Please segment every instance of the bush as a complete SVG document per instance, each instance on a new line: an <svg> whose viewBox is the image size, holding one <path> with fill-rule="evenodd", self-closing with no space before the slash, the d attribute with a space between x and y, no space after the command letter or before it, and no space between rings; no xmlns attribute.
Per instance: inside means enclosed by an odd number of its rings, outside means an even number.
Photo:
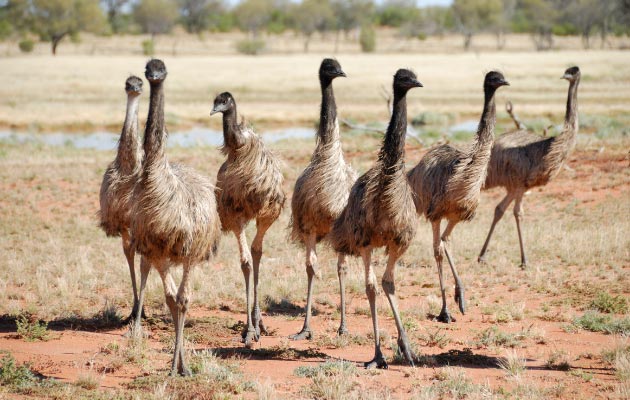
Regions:
<svg viewBox="0 0 630 400"><path fill-rule="evenodd" d="M613 296L605 292L599 292L596 298L591 302L590 307L591 308L604 313L612 313L623 314L628 312L628 303L625 297L621 295Z"/></svg>
<svg viewBox="0 0 630 400"><path fill-rule="evenodd" d="M49 335L47 329L47 322L41 322L26 315L23 314L18 316L16 320L17 332L18 336L26 341L30 342L39 341L45 341L49 339Z"/></svg>
<svg viewBox="0 0 630 400"><path fill-rule="evenodd" d="M18 44L20 51L24 53L28 53L32 52L34 48L34 44L33 40L29 39L23 39L25 40L21 40Z"/></svg>
<svg viewBox="0 0 630 400"><path fill-rule="evenodd" d="M362 52L374 52L376 45L376 36L374 28L369 24L364 24L361 28L359 38L359 40Z"/></svg>
<svg viewBox="0 0 630 400"><path fill-rule="evenodd" d="M9 386L19 388L27 387L35 382L36 378L27 365L18 366L14 358L9 354L5 354L0 363L0 386Z"/></svg>
<svg viewBox="0 0 630 400"><path fill-rule="evenodd" d="M142 43L143 54L146 56L153 56L155 52L154 49L154 41L152 40L144 40Z"/></svg>
<svg viewBox="0 0 630 400"><path fill-rule="evenodd" d="M263 40L251 39L246 39L248 40L243 40L236 43L236 48L239 53L249 55L257 55L262 52L265 47L265 43Z"/></svg>

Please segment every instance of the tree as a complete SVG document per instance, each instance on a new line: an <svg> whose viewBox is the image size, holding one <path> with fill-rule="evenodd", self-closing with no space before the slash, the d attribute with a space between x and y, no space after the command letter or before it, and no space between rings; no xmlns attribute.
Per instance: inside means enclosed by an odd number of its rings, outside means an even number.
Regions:
<svg viewBox="0 0 630 400"><path fill-rule="evenodd" d="M531 33L535 45L537 50L545 50L550 49L553 45L553 27L557 20L558 15L558 11L550 1L542 0L520 0L519 18L523 21L524 29Z"/></svg>
<svg viewBox="0 0 630 400"><path fill-rule="evenodd" d="M455 0L452 5L453 14L459 31L464 37L464 49L468 50L472 42L473 35L482 30L494 27L499 19L502 11L502 7L501 0Z"/></svg>
<svg viewBox="0 0 630 400"><path fill-rule="evenodd" d="M178 0L179 10L182 23L186 30L191 33L199 33L218 25L220 16L226 11L222 0Z"/></svg>
<svg viewBox="0 0 630 400"><path fill-rule="evenodd" d="M120 33L126 25L124 18L123 8L131 1L129 0L101 0L101 6L105 9L108 21L113 33Z"/></svg>
<svg viewBox="0 0 630 400"><path fill-rule="evenodd" d="M28 5L28 23L30 30L39 35L42 40L51 41L52 47L52 54L56 56L56 51L59 44L66 36L76 38L80 31L101 32L104 27L104 16L97 0L24 0Z"/></svg>
<svg viewBox="0 0 630 400"><path fill-rule="evenodd" d="M374 4L372 0L333 0L331 4L336 20L336 28L344 32L348 36L349 32L363 25L370 18L374 11Z"/></svg>
<svg viewBox="0 0 630 400"><path fill-rule="evenodd" d="M271 18L271 14L274 7L274 3L273 0L244 0L238 5L234 11L237 22L241 30L249 32L250 36L253 38L257 38L260 31L267 25Z"/></svg>
<svg viewBox="0 0 630 400"><path fill-rule="evenodd" d="M178 14L177 6L174 0L142 0L133 8L133 15L135 20L141 27L143 32L151 34L153 41L155 35L167 33L171 30L177 20Z"/></svg>
<svg viewBox="0 0 630 400"><path fill-rule="evenodd" d="M379 24L383 26L400 27L407 22L412 21L417 18L418 10L415 0L386 0L383 4L377 11Z"/></svg>
<svg viewBox="0 0 630 400"><path fill-rule="evenodd" d="M303 34L305 39L304 44L304 53L308 52L309 45L312 34L318 31L322 33L334 27L335 20L332 8L329 2L325 0L303 0L301 4L295 6L293 10L293 21L297 30Z"/></svg>

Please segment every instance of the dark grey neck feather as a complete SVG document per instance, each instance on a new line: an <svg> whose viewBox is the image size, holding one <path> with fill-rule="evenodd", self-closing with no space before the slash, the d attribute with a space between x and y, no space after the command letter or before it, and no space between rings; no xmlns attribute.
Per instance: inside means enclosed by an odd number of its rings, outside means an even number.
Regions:
<svg viewBox="0 0 630 400"><path fill-rule="evenodd" d="M384 139L383 145L379 154L379 160L381 160L384 168L384 172L388 174L398 172L404 165L404 150L407 126L407 114L406 91L395 91L392 114Z"/></svg>
<svg viewBox="0 0 630 400"><path fill-rule="evenodd" d="M138 116L139 94L128 94L127 102L126 115L119 142L116 160L122 171L126 174L133 172L141 164L141 158L138 137Z"/></svg>
<svg viewBox="0 0 630 400"><path fill-rule="evenodd" d="M166 131L164 117L164 99L163 82L151 84L150 91L150 100L148 117L145 130L144 141L145 163L150 164L164 156L164 149L167 132Z"/></svg>
<svg viewBox="0 0 630 400"><path fill-rule="evenodd" d="M571 131L575 132L577 127L578 113L578 105L577 94L579 82L579 77L575 80L570 82L568 93L566 108L565 119L565 131Z"/></svg>
<svg viewBox="0 0 630 400"><path fill-rule="evenodd" d="M318 140L323 144L329 143L337 139L337 132L336 128L337 120L337 111L333 89L332 80L320 80L321 84L322 100L320 112L320 119L318 133Z"/></svg>
<svg viewBox="0 0 630 400"><path fill-rule="evenodd" d="M230 149L237 149L244 145L245 141L243 136L241 132L241 128L238 122L236 104L230 109L223 113L223 124L224 146Z"/></svg>
<svg viewBox="0 0 630 400"><path fill-rule="evenodd" d="M496 112L495 97L496 88L486 88L484 91L484 108L478 125L476 141L477 145L481 145L494 142L494 130L496 123Z"/></svg>

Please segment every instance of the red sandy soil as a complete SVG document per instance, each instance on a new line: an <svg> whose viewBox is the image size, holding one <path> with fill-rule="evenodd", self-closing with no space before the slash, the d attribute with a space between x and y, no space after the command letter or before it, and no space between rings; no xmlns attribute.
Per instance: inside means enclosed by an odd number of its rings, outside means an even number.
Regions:
<svg viewBox="0 0 630 400"><path fill-rule="evenodd" d="M601 358L601 351L614 345L614 336L582 331L570 333L563 329L567 321L545 321L528 314L521 320L498 325L502 331L514 332L532 329L544 330L544 344L528 339L516 351L527 360L526 381L538 387L549 387L560 384L567 386L561 396L568 398L607 398L615 383L614 371ZM143 374L140 367L130 362L112 367L115 354L105 349L109 343L118 342L123 347L127 340L123 336L127 327L99 331L75 330L70 326L52 330L52 340L29 343L20 339L4 325L0 333L0 349L8 351L20 362L30 362L33 370L47 377L70 383L90 370L98 372L101 388L117 388ZM343 348L318 347L317 341L288 341L287 337L301 328L302 316L290 319L281 311L264 317L265 324L273 330L271 336L263 336L255 349L284 348L289 347L298 351L311 349L324 354L294 358L241 354L241 368L248 380L270 380L281 395L287 398L295 397L311 380L294 375L294 370L301 365L316 365L329 357L359 363L372 359L373 347L370 338L363 345L351 344ZM626 157L607 159L597 156L595 151L584 151L573 157L569 165L574 171L563 171L555 181L542 190L563 202L569 192L582 203L599 204L607 195L627 200L630 183L622 180L620 185L609 187L583 184L585 180L592 182L592 173L614 170L618 173L629 167ZM471 346L470 342L477 333L493 325L478 307L470 307L470 312L463 317L454 306L451 292L448 301L456 321L449 326L428 320L418 322L422 333L442 328L452 341L444 348L427 347L417 342L419 351L428 355L443 354L451 350L462 351ZM414 388L435 384L434 374L445 365L413 367L391 363L389 370L359 377L367 388L389 387L393 398L406 398ZM514 388L515 380L507 379L504 371L494 365L489 365L483 356L494 358L505 356L505 350L471 347L473 356L459 363L452 357L453 365L463 367L467 376L479 384L487 382L493 388ZM519 285L518 276L526 273L516 268L512 271L519 286L488 288L480 276L468 282L468 293L492 290L491 299L512 299L516 302L524 302L526 310L540 310L542 305L558 299L534 291L523 283ZM212 331L194 346L199 349L221 349L221 355L242 349L239 331L217 324ZM348 327L351 333L365 336L372 331L369 316L356 314L354 309L367 307L365 296L349 294L348 303ZM196 321L202 318L241 321L244 313L239 309L208 310L193 301L188 332L195 331ZM334 307L317 304L318 313L312 320L315 335L333 335L338 323ZM582 370L594 377L590 382L563 371L550 370L545 365L551 353L562 350L567 353L573 370ZM403 309L410 309L424 301L425 293L420 294L419 285L401 281L397 288ZM159 322L144 327L151 331L148 343L152 348L162 349L164 344L159 337L172 334L172 325ZM148 361L158 374L166 375L170 362L170 354L163 352L150 352L152 358ZM395 337L396 326L389 315L379 317L381 328ZM438 281L432 265L422 276L424 284L434 287ZM572 274L588 273L589 266L567 266ZM483 195L494 204L503 196L502 192L496 191ZM391 358L392 351L386 341L383 349L386 357ZM378 301L384 308L389 308L384 296L380 295ZM162 310L148 310L149 314L161 314ZM337 293L329 293L331 299L336 299Z"/></svg>

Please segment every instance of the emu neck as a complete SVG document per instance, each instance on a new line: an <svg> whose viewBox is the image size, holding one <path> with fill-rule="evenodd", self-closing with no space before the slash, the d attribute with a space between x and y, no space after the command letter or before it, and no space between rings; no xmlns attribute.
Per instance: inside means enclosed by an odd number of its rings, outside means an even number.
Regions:
<svg viewBox="0 0 630 400"><path fill-rule="evenodd" d="M244 144L244 138L239 127L237 119L237 114L236 105L234 107L228 110L223 113L223 125L224 145L229 149L235 150L240 147Z"/></svg>
<svg viewBox="0 0 630 400"><path fill-rule="evenodd" d="M318 132L318 139L323 144L327 144L339 139L339 133L337 127L337 111L333 89L332 80L321 80L321 84L322 100L320 114L320 120Z"/></svg>
<svg viewBox="0 0 630 400"><path fill-rule="evenodd" d="M150 100L148 117L145 130L144 140L145 164L150 165L164 156L164 150L166 135L166 131L164 117L164 99L163 82L151 84L150 93Z"/></svg>
<svg viewBox="0 0 630 400"><path fill-rule="evenodd" d="M562 135L567 137L567 139L574 139L578 130L578 104L577 95L579 80L579 78L575 80L570 82L568 93L565 117L564 127Z"/></svg>
<svg viewBox="0 0 630 400"><path fill-rule="evenodd" d="M117 161L123 173L128 174L134 171L140 165L141 157L138 136L138 118L139 94L129 94L127 100L126 116L120 138L117 155Z"/></svg>
<svg viewBox="0 0 630 400"><path fill-rule="evenodd" d="M496 120L495 89L486 89L484 92L484 106L478 127L476 141L478 146L484 147L493 143Z"/></svg>
<svg viewBox="0 0 630 400"><path fill-rule="evenodd" d="M407 126L407 113L406 92L395 90L392 114L384 140L383 146L379 157L382 161L385 169L384 172L388 174L395 173L403 167L404 163L404 150Z"/></svg>

